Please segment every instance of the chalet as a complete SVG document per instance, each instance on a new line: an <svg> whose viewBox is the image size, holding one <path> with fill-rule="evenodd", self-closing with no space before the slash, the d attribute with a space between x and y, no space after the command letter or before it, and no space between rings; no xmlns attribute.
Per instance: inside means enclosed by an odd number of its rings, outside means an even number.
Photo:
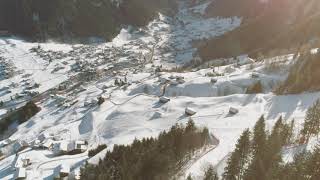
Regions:
<svg viewBox="0 0 320 180"><path fill-rule="evenodd" d="M229 113L229 114L234 115L240 112L239 111L237 108L231 107L230 106Z"/></svg>
<svg viewBox="0 0 320 180"><path fill-rule="evenodd" d="M31 165L31 161L30 158L25 157L21 158L22 166L22 167L26 167L30 165Z"/></svg>
<svg viewBox="0 0 320 180"><path fill-rule="evenodd" d="M187 107L185 110L185 114L188 116L192 116L196 114L197 112L193 109Z"/></svg>
<svg viewBox="0 0 320 180"><path fill-rule="evenodd" d="M81 152L85 152L87 149L87 142L78 140L79 141L75 141L75 150L77 150Z"/></svg>
<svg viewBox="0 0 320 180"><path fill-rule="evenodd" d="M69 141L64 141L60 143L59 148L60 152L63 153L68 153L74 150L75 150L75 143L74 141L68 142Z"/></svg>
<svg viewBox="0 0 320 180"><path fill-rule="evenodd" d="M28 178L27 177L26 169L24 168L19 168L17 169L16 170L16 171L14 175L14 179L16 180L20 180Z"/></svg>
<svg viewBox="0 0 320 180"><path fill-rule="evenodd" d="M43 148L48 149L50 149L48 150L53 149L54 143L55 142L51 139L47 139L45 140L44 140L41 146Z"/></svg>
<svg viewBox="0 0 320 180"><path fill-rule="evenodd" d="M33 141L32 142L31 144L33 148L40 148L41 147L41 143L40 140L37 139Z"/></svg>

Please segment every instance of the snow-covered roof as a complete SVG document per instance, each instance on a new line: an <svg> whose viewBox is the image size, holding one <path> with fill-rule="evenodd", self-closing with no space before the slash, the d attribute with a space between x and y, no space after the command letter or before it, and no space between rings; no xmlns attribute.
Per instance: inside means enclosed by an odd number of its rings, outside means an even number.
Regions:
<svg viewBox="0 0 320 180"><path fill-rule="evenodd" d="M160 102L162 103L166 103L170 101L170 98L163 96L162 95L159 99Z"/></svg>
<svg viewBox="0 0 320 180"><path fill-rule="evenodd" d="M185 113L190 116L191 116L197 113L194 109L188 107L185 109Z"/></svg>
<svg viewBox="0 0 320 180"><path fill-rule="evenodd" d="M74 150L75 148L75 143L74 141L68 142L70 141L62 141L60 144L59 149L60 147L60 151L69 152Z"/></svg>
<svg viewBox="0 0 320 180"><path fill-rule="evenodd" d="M51 139L46 139L43 144L43 147L50 148L54 143L55 142Z"/></svg>
<svg viewBox="0 0 320 180"><path fill-rule="evenodd" d="M27 177L26 170L27 169L20 167L22 168L17 168L14 178L15 179L19 179L26 178Z"/></svg>

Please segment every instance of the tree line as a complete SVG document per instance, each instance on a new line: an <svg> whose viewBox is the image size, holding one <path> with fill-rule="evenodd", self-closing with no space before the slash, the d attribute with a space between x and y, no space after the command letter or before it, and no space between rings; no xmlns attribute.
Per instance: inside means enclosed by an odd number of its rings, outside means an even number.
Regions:
<svg viewBox="0 0 320 180"><path fill-rule="evenodd" d="M201 129L195 126L194 122L191 119L186 126L179 124L174 125L169 131L164 131L156 138L144 138L140 140L135 139L131 145L115 145L112 151L108 151L104 159L100 160L99 165L94 165L86 164L81 170L81 179L88 180L122 180L165 180L169 179L176 174L186 161L190 160L190 159L196 150L210 143L210 138L208 129L206 128Z"/></svg>
<svg viewBox="0 0 320 180"><path fill-rule="evenodd" d="M258 120L254 127L252 133L248 128L243 132L237 142L235 150L233 151L228 159L222 179L225 180L304 180L316 180L320 179L320 146L316 146L314 150L308 152L305 148L311 137L318 136L320 132L320 102L318 99L307 111L302 130L295 137L294 128L294 119L290 122L286 122L280 117L276 122L270 133L266 130L265 120L263 116ZM294 145L293 148L303 147L301 151L297 150L294 155L293 160L285 163L282 156L283 154L283 150L289 145Z"/></svg>
<svg viewBox="0 0 320 180"><path fill-rule="evenodd" d="M16 122L18 123L16 124L21 124L27 121L41 110L41 108L37 106L34 102L31 101L22 107L18 109L8 113L4 118L0 119L0 134L4 133L7 129L8 131L9 126Z"/></svg>

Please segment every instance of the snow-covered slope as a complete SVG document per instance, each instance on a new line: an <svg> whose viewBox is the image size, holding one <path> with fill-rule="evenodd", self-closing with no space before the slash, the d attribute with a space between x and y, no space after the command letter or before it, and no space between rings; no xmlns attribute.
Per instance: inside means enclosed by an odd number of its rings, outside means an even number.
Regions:
<svg viewBox="0 0 320 180"><path fill-rule="evenodd" d="M22 106L31 99L41 108L40 112L26 122L12 127L0 143L0 150L6 155L0 162L0 179L11 179L24 159L29 159L31 164L27 165L27 179L51 179L56 175L61 164L68 165L72 173L76 173L85 161L96 163L104 157L106 150L89 159L87 151L101 144L107 144L110 150L114 144L129 144L136 138L156 136L176 123L186 123L190 117L185 115L185 109L190 108L197 112L191 117L197 125L205 126L221 141L217 147L188 165L183 175L191 174L195 177L201 177L203 167L210 163L215 165L221 174L225 158L232 150L239 135L245 128L252 127L260 115L265 115L269 128L273 124L275 119L281 115L286 119L295 118L300 124L306 110L320 95L319 93L279 96L273 95L272 90L287 77L288 68L292 65L293 58L291 54L257 62L245 56L237 59L222 59L227 65L216 67L209 65L205 68L174 72L175 66L179 67L192 61L195 57L195 48L191 45L194 41L218 36L237 27L241 22L240 18L206 18L202 16L204 9L213 1L206 1L192 5L180 2L180 10L176 17L170 18L161 14L145 28L139 29L131 27L122 30L112 42L87 45L82 44L32 43L16 38L0 38L0 62L3 66L4 75L0 81L0 100L4 102L0 112L0 117L6 116L6 112ZM73 143L79 143L86 140L85 151L75 155L59 155L56 151L68 148ZM248 88L260 81L263 88L261 94L246 94ZM171 100L166 103L160 103L158 98L163 95ZM230 107L240 110L237 114L229 114ZM106 100L99 107L97 97L102 97ZM18 152L20 144L26 144L26 148ZM31 97L29 91L38 92L37 96ZM42 144L46 148L38 148L38 143Z"/></svg>

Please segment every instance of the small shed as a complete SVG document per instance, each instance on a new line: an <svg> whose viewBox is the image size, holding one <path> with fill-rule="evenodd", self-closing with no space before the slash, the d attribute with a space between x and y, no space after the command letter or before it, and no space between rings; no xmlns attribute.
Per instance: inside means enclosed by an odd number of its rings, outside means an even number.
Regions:
<svg viewBox="0 0 320 180"><path fill-rule="evenodd" d="M230 112L228 113L233 115L239 113L239 110L237 108L231 107L230 107L229 111Z"/></svg>
<svg viewBox="0 0 320 180"><path fill-rule="evenodd" d="M163 96L159 98L159 102L162 103L166 103L170 101L170 98Z"/></svg>
<svg viewBox="0 0 320 180"><path fill-rule="evenodd" d="M14 179L16 180L20 180L28 178L27 177L26 169L24 168L17 168L15 174L14 175Z"/></svg>
<svg viewBox="0 0 320 180"><path fill-rule="evenodd" d="M42 147L48 149L52 149L54 144L54 141L51 139L47 139L43 142Z"/></svg>
<svg viewBox="0 0 320 180"><path fill-rule="evenodd" d="M197 112L193 109L187 107L185 110L185 114L189 116L192 116L196 114Z"/></svg>

